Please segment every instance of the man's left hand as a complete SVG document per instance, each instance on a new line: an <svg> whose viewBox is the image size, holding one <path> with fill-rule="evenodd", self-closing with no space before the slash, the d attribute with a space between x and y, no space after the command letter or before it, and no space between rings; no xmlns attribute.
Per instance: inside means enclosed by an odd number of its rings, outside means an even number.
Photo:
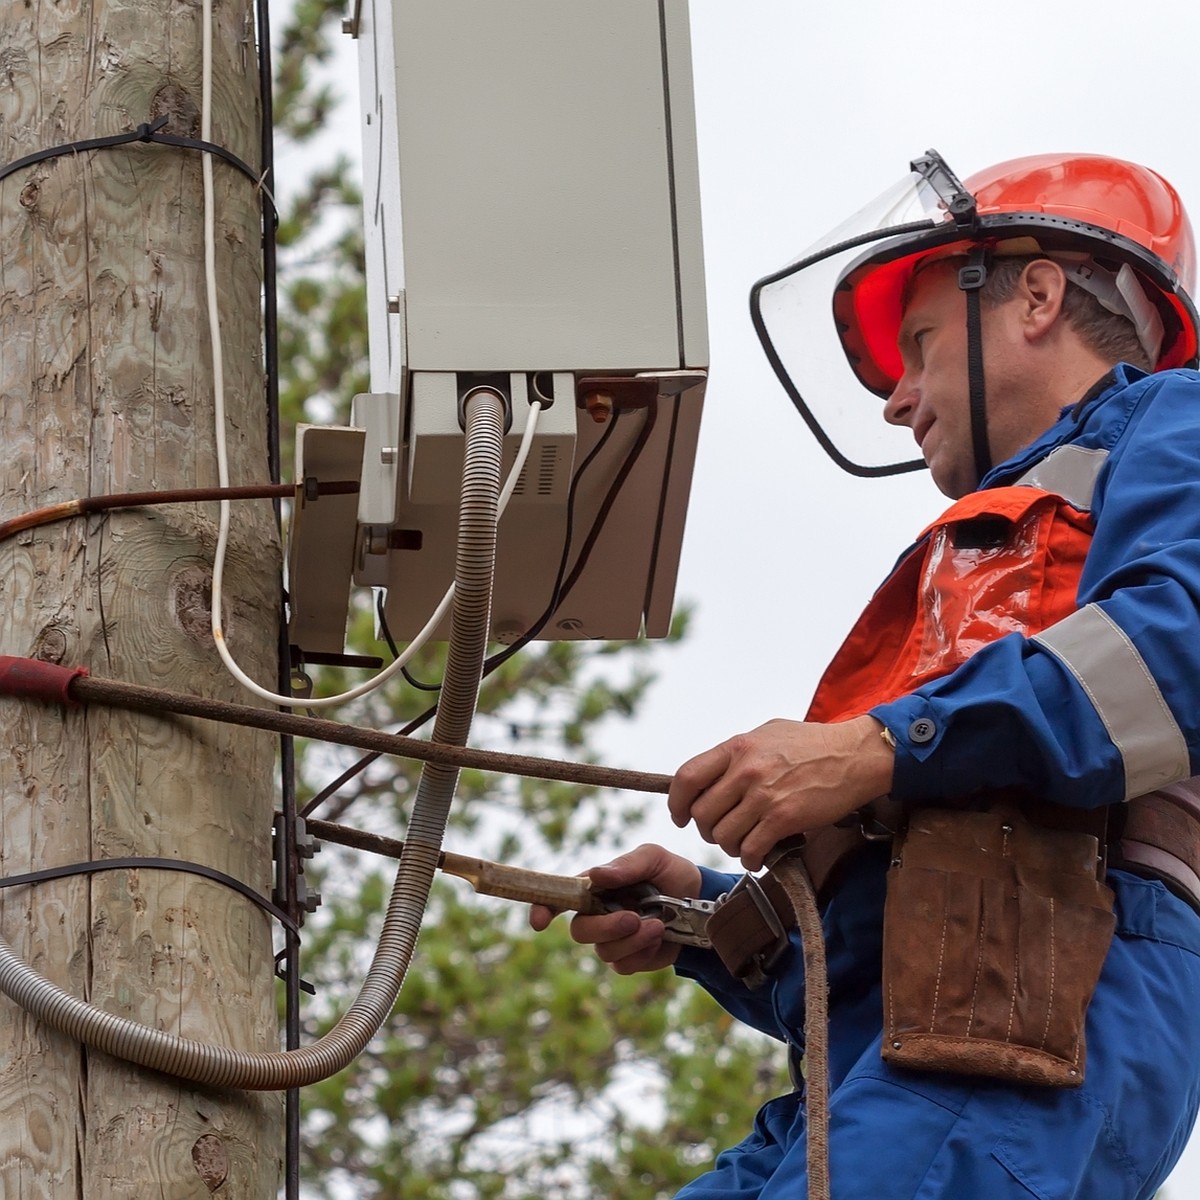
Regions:
<svg viewBox="0 0 1200 1200"><path fill-rule="evenodd" d="M886 795L891 786L894 752L881 736L883 726L874 718L866 715L843 722L823 724L777 719L728 740L684 763L674 775L669 794L669 808L675 824L681 827L693 820L702 836L742 863L748 871L758 870L773 847L785 838L833 824L875 798Z"/></svg>

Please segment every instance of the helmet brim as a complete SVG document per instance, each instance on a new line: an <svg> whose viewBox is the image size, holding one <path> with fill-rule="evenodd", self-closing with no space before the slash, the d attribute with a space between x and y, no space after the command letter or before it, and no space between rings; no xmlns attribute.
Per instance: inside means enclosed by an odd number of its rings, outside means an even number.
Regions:
<svg viewBox="0 0 1200 1200"><path fill-rule="evenodd" d="M965 254L973 246L985 245L998 254L1087 253L1103 264L1127 264L1141 276L1164 322L1164 341L1155 369L1196 365L1198 316L1191 300L1161 259L1128 237L1087 223L1040 211L982 215L970 237L964 239L962 229L949 225L891 239L863 254L844 269L833 291L833 312L842 347L857 378L868 390L885 399L895 388L904 372L897 344L909 284L919 265L926 260Z"/></svg>

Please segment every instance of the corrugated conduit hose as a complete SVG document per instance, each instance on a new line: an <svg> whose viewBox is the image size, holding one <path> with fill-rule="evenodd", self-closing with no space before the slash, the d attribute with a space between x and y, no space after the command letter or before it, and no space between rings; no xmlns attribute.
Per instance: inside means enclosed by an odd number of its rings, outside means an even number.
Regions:
<svg viewBox="0 0 1200 1200"><path fill-rule="evenodd" d="M314 1044L289 1051L247 1053L181 1038L108 1013L67 994L29 967L6 942L0 939L0 990L41 1021L81 1042L113 1056L193 1082L217 1087L281 1091L308 1085L332 1076L356 1058L389 1016L412 958L436 867L459 769L428 763L421 774L406 840L377 948L359 994L334 1027ZM466 745L477 700L489 628L504 420L504 401L490 389L477 389L466 401L466 437L451 637L433 741Z"/></svg>

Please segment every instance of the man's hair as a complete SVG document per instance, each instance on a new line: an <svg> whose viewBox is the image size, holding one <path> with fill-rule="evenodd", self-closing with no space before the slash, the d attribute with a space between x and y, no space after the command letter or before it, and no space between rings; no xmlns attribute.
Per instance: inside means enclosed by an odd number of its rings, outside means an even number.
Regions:
<svg viewBox="0 0 1200 1200"><path fill-rule="evenodd" d="M1063 301L1063 315L1089 348L1113 364L1123 360L1146 371L1154 369L1131 321L1104 308L1094 296L1068 281ZM991 260L981 297L989 304L999 305L1012 297L1022 273L1028 264L1052 256L1044 255L1025 255L1021 256L997 256Z"/></svg>

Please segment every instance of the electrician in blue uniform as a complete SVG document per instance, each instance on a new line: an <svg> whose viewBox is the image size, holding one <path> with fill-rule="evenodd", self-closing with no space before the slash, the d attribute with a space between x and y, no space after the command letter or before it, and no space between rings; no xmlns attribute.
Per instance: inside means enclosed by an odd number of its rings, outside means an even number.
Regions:
<svg viewBox="0 0 1200 1200"><path fill-rule="evenodd" d="M974 211L891 236L840 273L834 304L838 335L859 382L885 400L885 420L910 429L937 486L956 503L899 561L830 665L805 720L775 720L691 758L673 777L669 811L756 873L779 841L803 832L815 847L831 827L886 796L894 808L986 812L990 797L1018 796L1036 823L1039 804L1084 816L1104 813L1114 933L1101 947L1078 1060L1064 1086L888 1061L881 958L890 847L866 839L840 852L822 884L830 993L830 1154L834 1200L1068 1200L1149 1200L1179 1158L1200 1105L1200 815L1200 559L1200 385L1192 232L1174 189L1152 170L1100 156L1049 155L1003 163L960 184ZM713 952L664 942L662 922L621 912L572 920L572 934L621 974L672 966L705 987L735 1018L803 1050L804 973L796 936L753 989ZM748 1137L680 1193L691 1200L794 1200L806 1194L805 1102L802 1088L767 1102ZM588 873L599 889L649 881L664 894L714 899L732 890L737 877L699 867L659 846L644 846ZM963 522L1003 517L1003 545L963 550L954 539ZM530 921L543 929L553 914L535 907Z"/></svg>

